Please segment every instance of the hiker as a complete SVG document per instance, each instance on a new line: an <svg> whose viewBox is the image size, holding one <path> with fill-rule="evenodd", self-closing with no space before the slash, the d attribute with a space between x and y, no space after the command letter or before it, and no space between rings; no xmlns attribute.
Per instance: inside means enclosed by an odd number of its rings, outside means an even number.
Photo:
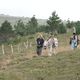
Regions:
<svg viewBox="0 0 80 80"><path fill-rule="evenodd" d="M44 42L44 40L41 34L40 37L39 35L36 41L37 43L37 54L38 56L42 55L42 51Z"/></svg>
<svg viewBox="0 0 80 80"><path fill-rule="evenodd" d="M78 40L78 37L76 33L73 33L73 36L71 36L70 41L71 48L73 49L77 48L79 38Z"/></svg>
<svg viewBox="0 0 80 80"><path fill-rule="evenodd" d="M53 47L54 41L51 35L48 40L48 52L49 50L48 54L50 57L53 53Z"/></svg>

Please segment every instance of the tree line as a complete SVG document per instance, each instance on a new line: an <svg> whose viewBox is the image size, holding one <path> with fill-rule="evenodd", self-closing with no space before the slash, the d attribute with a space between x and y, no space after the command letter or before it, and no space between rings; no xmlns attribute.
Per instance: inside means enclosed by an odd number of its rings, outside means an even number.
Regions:
<svg viewBox="0 0 80 80"><path fill-rule="evenodd" d="M12 39L18 36L24 36L32 34L36 34L34 33L39 32L51 33L54 34L52 33L62 34L67 32L67 29L72 29L74 26L76 29L77 34L80 34L80 21L76 21L76 22L68 20L67 20L65 24L60 18L56 12L55 10L53 13L52 11L52 15L48 18L50 19L47 19L47 25L39 25L36 18L35 19L35 15L32 15L34 16L30 19L31 20L27 22L29 23L24 24L22 20L18 20L16 24L13 26L12 26L10 22L7 21L9 20L6 20L1 24L0 29L0 42L5 42L9 40L10 39Z"/></svg>

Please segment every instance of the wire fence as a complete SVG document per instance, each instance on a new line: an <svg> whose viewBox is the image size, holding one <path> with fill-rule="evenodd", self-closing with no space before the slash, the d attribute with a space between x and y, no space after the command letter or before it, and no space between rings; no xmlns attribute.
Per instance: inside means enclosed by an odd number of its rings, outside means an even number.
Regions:
<svg viewBox="0 0 80 80"><path fill-rule="evenodd" d="M28 41L24 42L14 45L16 44L12 44L6 45L4 44L0 45L0 55L1 55L4 54L2 55L9 54L22 53L26 53L30 50L34 48L32 47L35 46L35 45L36 44Z"/></svg>

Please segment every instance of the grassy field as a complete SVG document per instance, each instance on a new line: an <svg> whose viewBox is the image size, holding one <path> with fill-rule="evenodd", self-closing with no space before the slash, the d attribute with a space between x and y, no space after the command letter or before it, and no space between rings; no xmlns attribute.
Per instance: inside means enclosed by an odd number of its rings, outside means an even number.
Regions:
<svg viewBox="0 0 80 80"><path fill-rule="evenodd" d="M3 57L7 60L8 60L9 63L7 65L6 62L7 62L6 60L3 66L0 70L0 80L80 80L80 50L76 49L78 50L64 52L60 53L59 53L56 55L50 56L52 57L46 56L35 57L35 56L31 58L26 58L25 56L21 55L9 55L9 58L5 56ZM1 60L1 56L0 58Z"/></svg>
<svg viewBox="0 0 80 80"><path fill-rule="evenodd" d="M14 54L11 54L10 48L6 49L7 50L6 54L3 55L2 53L0 56L0 80L80 80L80 52L79 48L74 50L71 50L69 44L69 37L72 35L68 34L63 34L58 36L57 36L59 40L59 50L58 54L50 56L37 56L35 50L36 52L36 48L33 46L29 49L23 50L24 47L22 46L21 48L22 50L19 54L16 49L15 52Z"/></svg>

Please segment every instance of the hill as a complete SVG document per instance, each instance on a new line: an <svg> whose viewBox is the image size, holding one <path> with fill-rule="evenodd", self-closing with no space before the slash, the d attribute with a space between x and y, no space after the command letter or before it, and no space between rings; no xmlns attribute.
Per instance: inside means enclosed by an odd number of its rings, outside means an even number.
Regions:
<svg viewBox="0 0 80 80"><path fill-rule="evenodd" d="M80 80L80 53L79 55L80 50L76 50L74 51L70 51L59 53L56 55L54 55L50 57L46 56L39 57L35 57L28 59L30 58L26 58L27 55L22 56L24 55L21 54L17 55L10 55L6 57L4 55L4 62L5 60L4 65L6 66L1 69L3 70L0 70L0 80ZM5 65L6 63L7 62L10 64ZM0 59L1 61L1 56Z"/></svg>
<svg viewBox="0 0 80 80"><path fill-rule="evenodd" d="M1 54L2 50L2 48L0 45L0 80L80 80L80 46L79 44L79 48L75 49L76 50L71 50L70 46L69 45L69 40L70 34L63 34L58 36L59 41L59 45L60 49L58 49L59 51L55 56L54 54L51 56L37 56L35 50L36 52L36 50L35 46L30 47L26 49L25 48L22 44L17 45L14 45L14 53L11 53L11 49L10 45L5 45L5 54ZM20 47L20 51L18 53L17 49L19 49ZM67 46L69 47L68 50L64 50L67 49ZM19 46L21 45L21 47ZM62 47L64 48L61 48Z"/></svg>
<svg viewBox="0 0 80 80"><path fill-rule="evenodd" d="M24 23L26 23L31 19L28 17L22 17L10 16L8 15L0 14L0 26L5 20L9 20L7 21L11 22L12 25L14 25L17 21L21 19ZM42 24L46 25L46 19L37 19L39 24L40 25L44 25Z"/></svg>

